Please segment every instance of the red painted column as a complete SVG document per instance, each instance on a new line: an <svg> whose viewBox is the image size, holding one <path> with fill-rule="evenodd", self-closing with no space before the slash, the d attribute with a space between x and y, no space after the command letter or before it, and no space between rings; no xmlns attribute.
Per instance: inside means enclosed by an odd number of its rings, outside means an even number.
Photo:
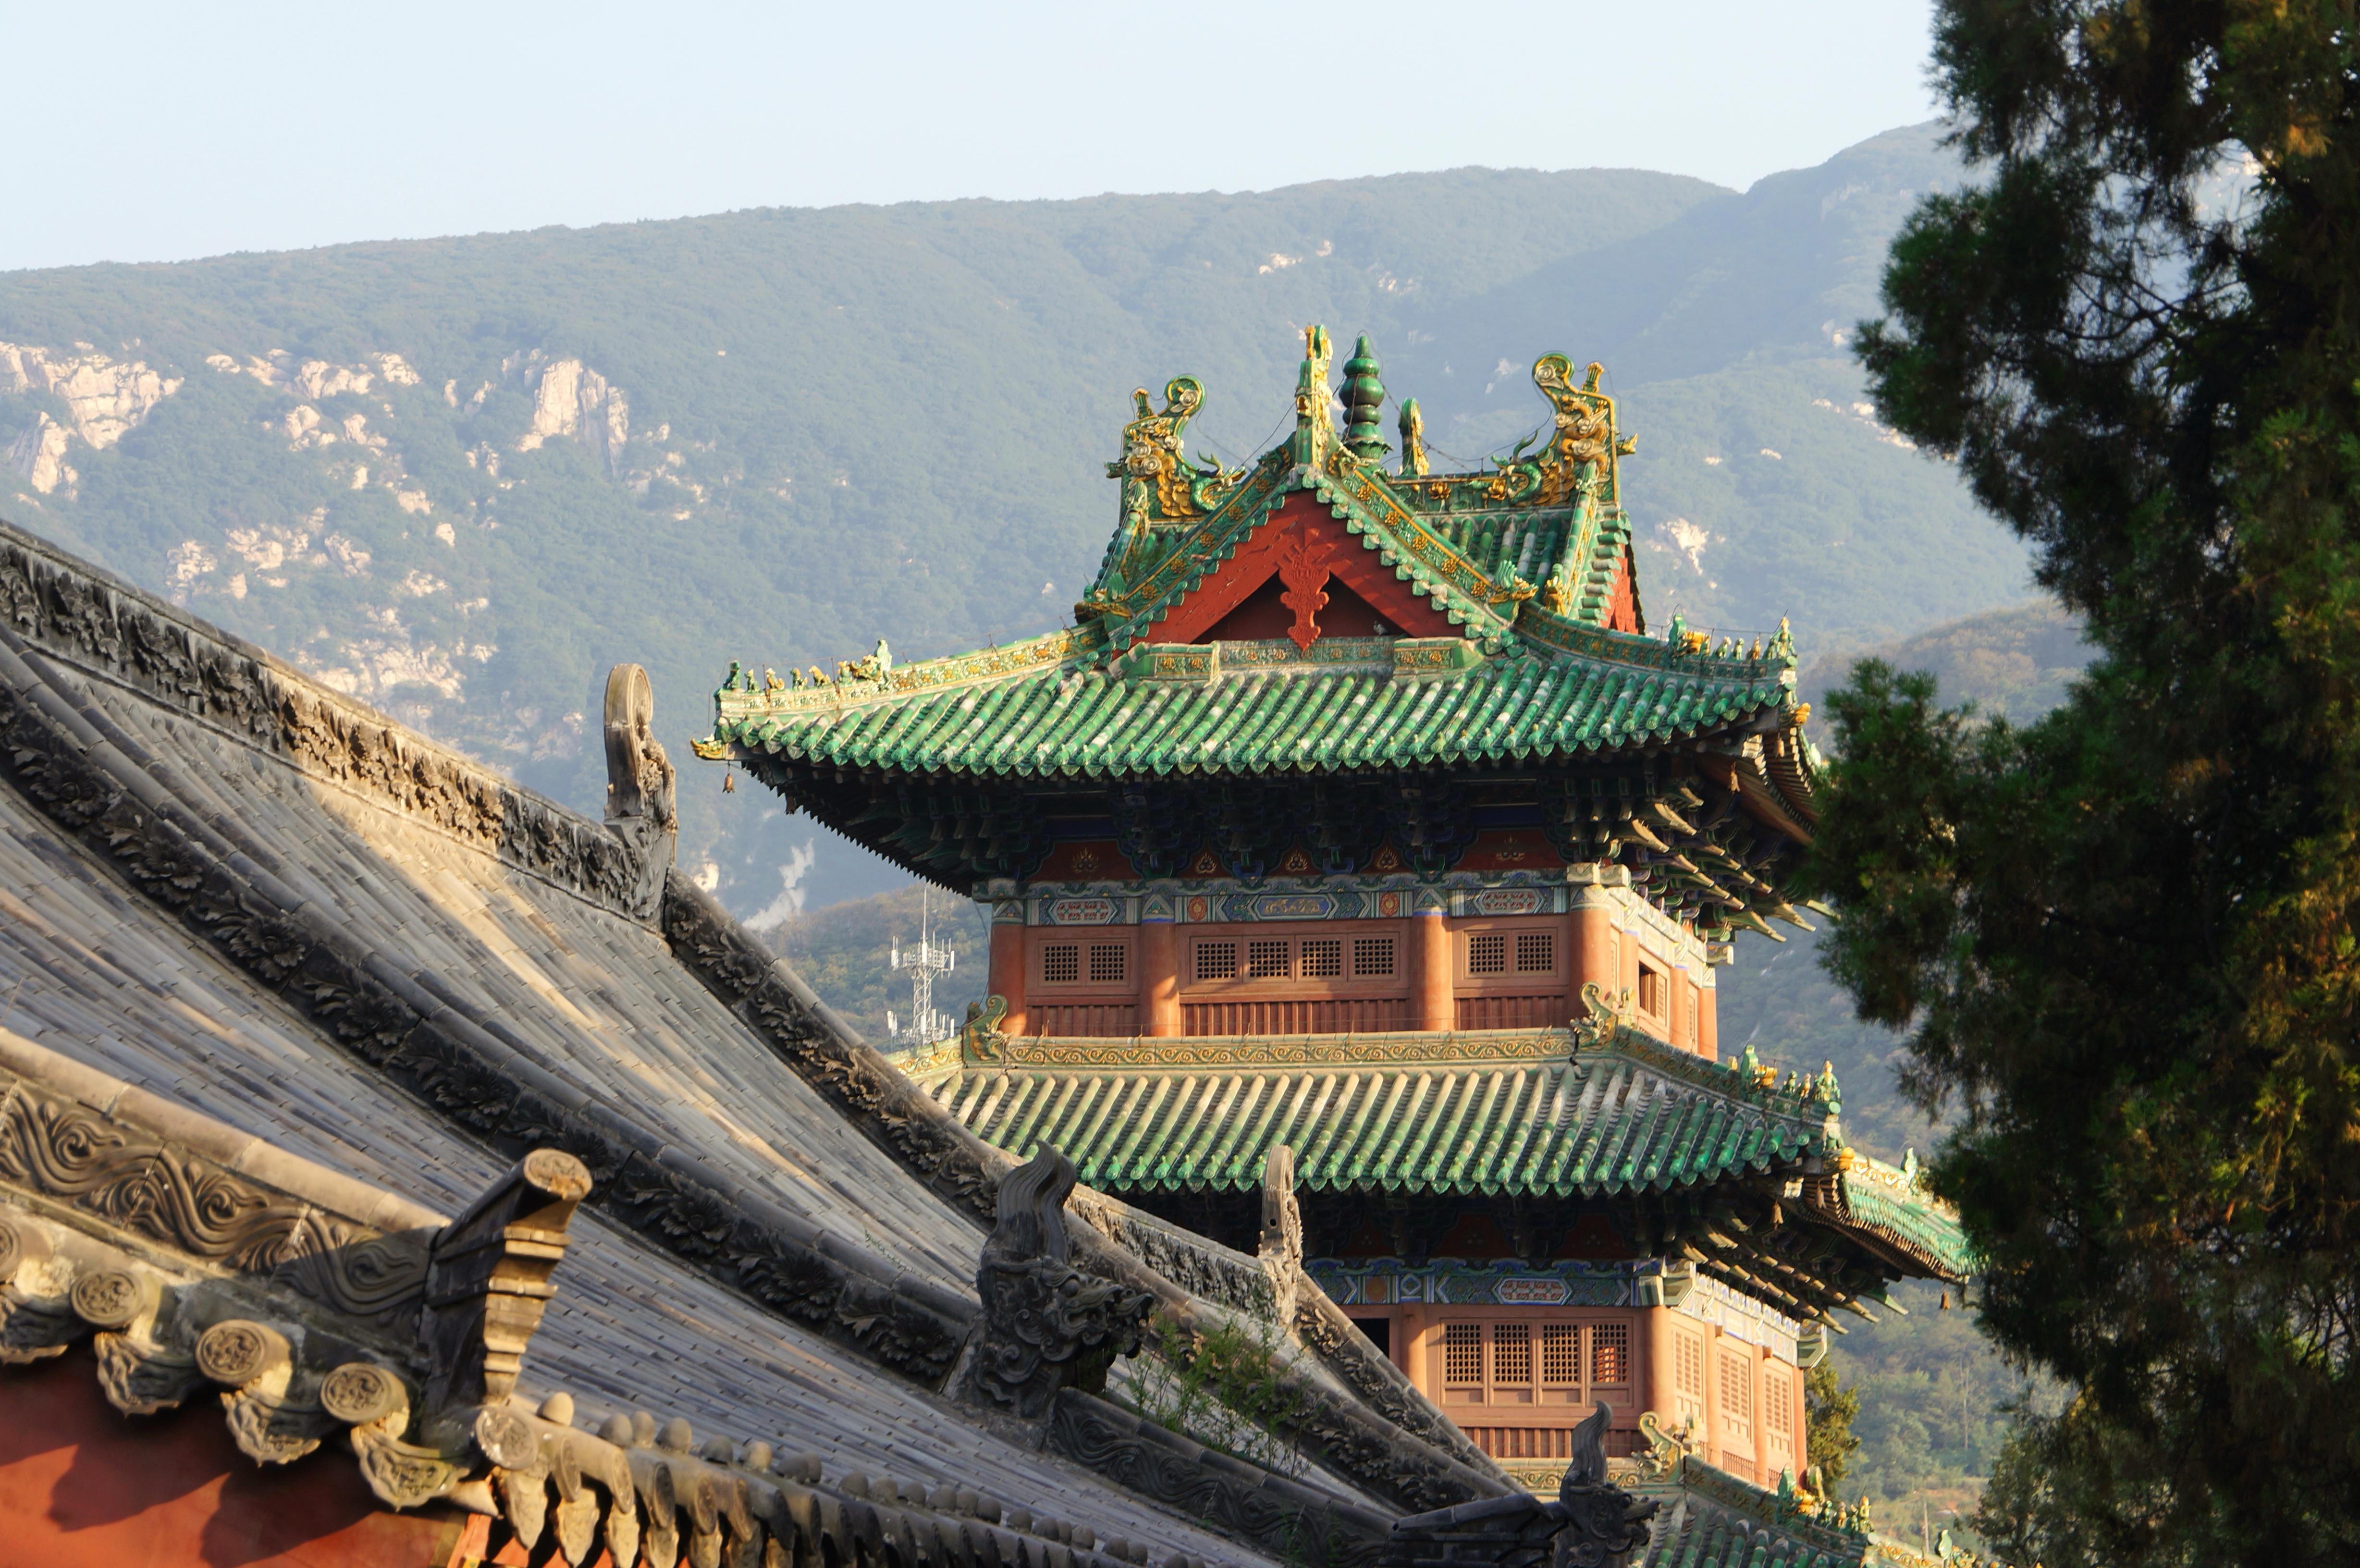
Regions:
<svg viewBox="0 0 2360 1568"><path fill-rule="evenodd" d="M1707 985L1699 990L1699 1019L1696 1049L1699 1054L1709 1060L1718 1060L1717 1028L1717 986Z"/></svg>
<svg viewBox="0 0 2360 1568"><path fill-rule="evenodd" d="M1577 887L1570 916L1570 1004L1576 1017L1587 1014L1581 996L1585 985L1597 984L1611 1007L1621 985L1621 962L1611 897L1601 887Z"/></svg>
<svg viewBox="0 0 2360 1568"><path fill-rule="evenodd" d="M1179 946L1176 923L1169 919L1143 919L1140 927L1142 1032L1147 1037L1168 1038L1182 1034L1182 1014L1178 994Z"/></svg>
<svg viewBox="0 0 2360 1568"><path fill-rule="evenodd" d="M1413 987L1412 1000L1416 1029L1437 1033L1456 1028L1450 932L1443 910L1417 909L1408 922L1409 974Z"/></svg>
<svg viewBox="0 0 2360 1568"><path fill-rule="evenodd" d="M1000 1026L1002 1032L1016 1037L1027 1032L1025 985L1027 971L1026 928L1022 922L1022 903L1000 905L998 909L1016 911L1012 920L997 911L991 930L989 972L989 992L1003 998L1008 1009Z"/></svg>
<svg viewBox="0 0 2360 1568"><path fill-rule="evenodd" d="M1677 1426L1677 1403L1676 1387L1676 1352L1671 1323L1672 1308L1657 1304L1641 1308L1642 1360L1637 1390L1640 1410L1655 1412L1659 1423L1668 1430Z"/></svg>

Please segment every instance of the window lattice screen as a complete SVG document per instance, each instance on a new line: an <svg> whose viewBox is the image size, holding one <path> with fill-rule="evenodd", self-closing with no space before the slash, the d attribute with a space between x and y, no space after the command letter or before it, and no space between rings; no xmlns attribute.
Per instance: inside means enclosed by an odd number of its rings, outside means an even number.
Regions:
<svg viewBox="0 0 2360 1568"><path fill-rule="evenodd" d="M1492 1324L1493 1350L1492 1383L1500 1385L1524 1386L1532 1382L1533 1361L1530 1323L1502 1323Z"/></svg>
<svg viewBox="0 0 2360 1568"><path fill-rule="evenodd" d="M1600 1384L1624 1384L1631 1380L1630 1327L1621 1323L1602 1323L1592 1326L1591 1369L1590 1382Z"/></svg>
<svg viewBox="0 0 2360 1568"><path fill-rule="evenodd" d="M1247 979L1284 978L1290 974L1289 943L1282 941L1256 941L1249 943Z"/></svg>
<svg viewBox="0 0 2360 1568"><path fill-rule="evenodd" d="M1545 1385L1555 1387L1577 1387L1580 1384L1582 1324L1552 1323L1542 1324L1541 1353L1542 1380Z"/></svg>
<svg viewBox="0 0 2360 1568"><path fill-rule="evenodd" d="M1444 1325L1444 1383L1453 1387L1480 1387L1483 1382L1483 1325L1479 1323L1451 1323Z"/></svg>
<svg viewBox="0 0 2360 1568"><path fill-rule="evenodd" d="M1074 982L1080 977L1080 950L1078 945L1061 944L1043 947L1043 977L1045 982L1054 984Z"/></svg>

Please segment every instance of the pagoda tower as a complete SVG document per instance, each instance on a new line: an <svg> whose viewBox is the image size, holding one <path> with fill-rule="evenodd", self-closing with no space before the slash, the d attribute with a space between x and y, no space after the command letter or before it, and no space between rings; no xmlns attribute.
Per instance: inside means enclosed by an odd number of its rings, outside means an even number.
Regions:
<svg viewBox="0 0 2360 1568"><path fill-rule="evenodd" d="M1846 1312L1872 1315L1892 1280L1963 1275L1956 1221L1900 1172L1846 1146L1833 1073L1783 1077L1752 1059L1721 1062L1713 975L1742 935L1803 922L1779 882L1816 824L1815 768L1787 628L1754 641L1646 626L1618 467L1633 451L1596 366L1545 354L1533 372L1549 414L1541 437L1474 474L1431 474L1415 399L1385 440L1382 371L1365 336L1334 384L1325 329L1307 330L1291 435L1243 470L1186 457L1182 440L1204 389L1181 376L1122 427L1119 526L1070 629L961 656L897 665L887 650L786 680L733 666L700 756L743 768L800 811L992 912L989 992L951 1049L911 1058L908 1069L974 1131L1021 1156L1054 1143L1093 1185L1250 1253L1271 1245L1265 1174L1291 1164L1307 1269L1373 1342L1494 1455L1555 1486L1573 1426L1601 1399L1614 1410L1612 1453L1639 1452L1646 1431L1757 1486L1805 1469L1802 1377Z"/></svg>

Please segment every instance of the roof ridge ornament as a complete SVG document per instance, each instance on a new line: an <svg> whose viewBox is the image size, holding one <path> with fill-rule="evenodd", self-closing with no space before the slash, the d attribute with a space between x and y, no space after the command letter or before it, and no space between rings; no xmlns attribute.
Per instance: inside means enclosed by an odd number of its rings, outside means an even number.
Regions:
<svg viewBox="0 0 2360 1568"><path fill-rule="evenodd" d="M1382 434L1380 421L1386 393L1381 379L1381 368L1367 333L1359 335L1353 355L1345 364L1341 395L1347 421L1342 444L1362 462L1378 463L1392 450Z"/></svg>
<svg viewBox="0 0 2360 1568"><path fill-rule="evenodd" d="M1398 424L1402 458L1399 474L1405 478L1424 478L1428 473L1428 458L1424 438L1424 421L1418 399L1411 397L1401 404Z"/></svg>
<svg viewBox="0 0 2360 1568"><path fill-rule="evenodd" d="M1326 471L1338 444L1333 415L1334 395L1328 382L1331 350L1326 327L1316 324L1304 328L1306 354L1299 371L1295 398L1296 430L1289 444L1289 457L1294 464L1318 474Z"/></svg>

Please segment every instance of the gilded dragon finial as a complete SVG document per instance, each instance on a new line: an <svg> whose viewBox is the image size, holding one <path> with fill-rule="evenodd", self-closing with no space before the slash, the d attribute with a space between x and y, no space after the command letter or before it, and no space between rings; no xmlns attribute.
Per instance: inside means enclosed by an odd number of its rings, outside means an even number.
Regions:
<svg viewBox="0 0 2360 1568"><path fill-rule="evenodd" d="M1402 455L1400 471L1403 475L1415 478L1426 476L1428 470L1428 459L1424 439L1423 417L1417 399L1413 397L1404 401L1401 407L1398 424Z"/></svg>
<svg viewBox="0 0 2360 1568"><path fill-rule="evenodd" d="M1295 397L1296 430L1290 442L1289 457L1295 464L1324 471L1338 443L1333 417L1334 395L1328 381L1330 348L1326 327L1316 324L1304 329L1306 354L1300 368Z"/></svg>

